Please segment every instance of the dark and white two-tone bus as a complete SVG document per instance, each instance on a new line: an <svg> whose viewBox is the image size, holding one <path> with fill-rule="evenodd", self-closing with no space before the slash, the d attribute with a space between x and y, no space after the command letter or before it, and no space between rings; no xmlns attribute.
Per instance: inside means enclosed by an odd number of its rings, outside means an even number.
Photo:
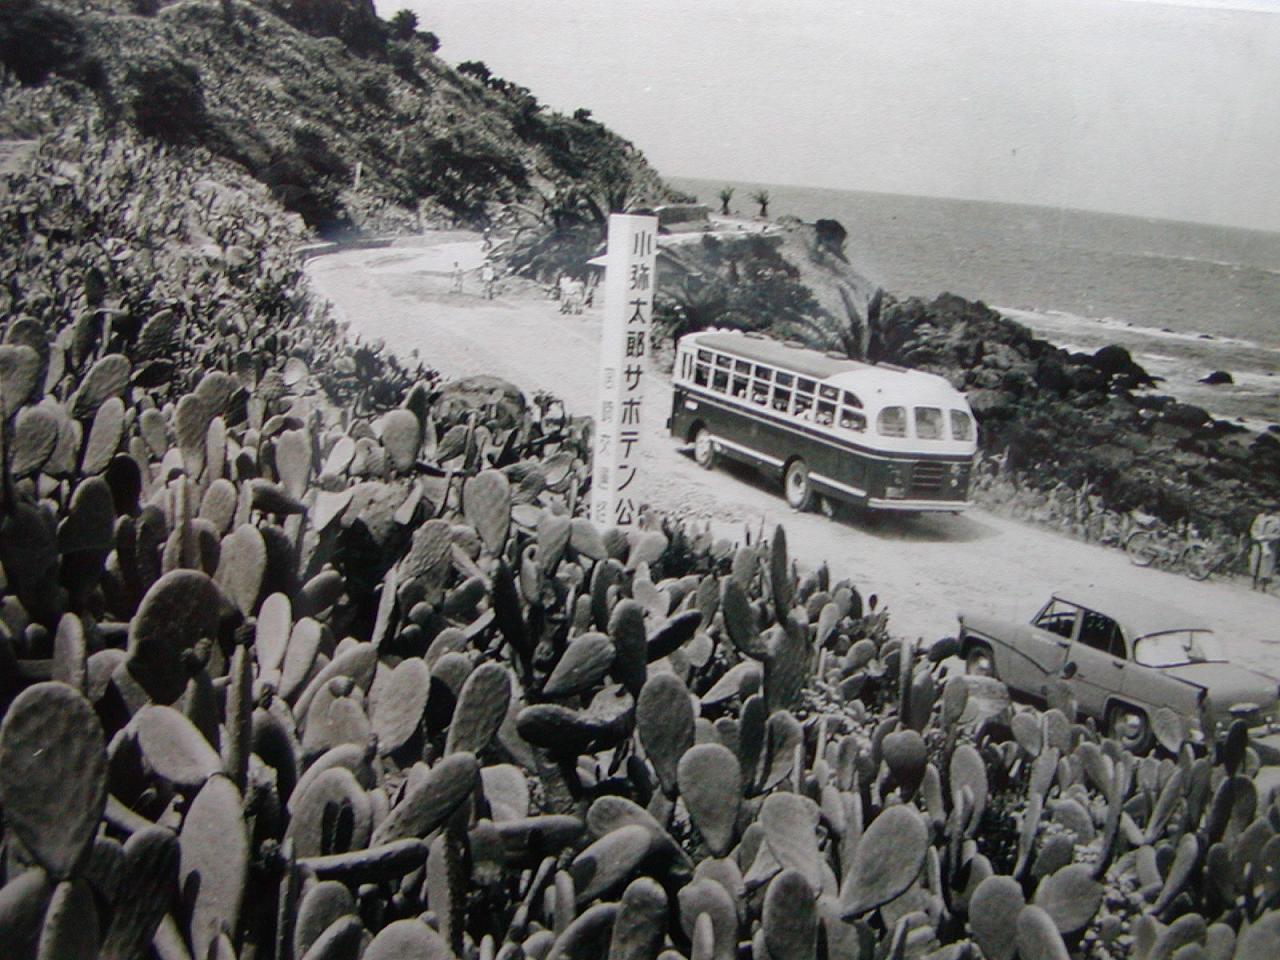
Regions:
<svg viewBox="0 0 1280 960"><path fill-rule="evenodd" d="M673 380L672 435L693 446L697 463L710 469L719 455L740 460L782 481L786 499L796 509L809 509L819 495L874 510L957 512L967 507L971 467L977 449L975 421L965 397L942 377L885 364L871 365L751 333L716 330L685 335L678 343Z"/></svg>

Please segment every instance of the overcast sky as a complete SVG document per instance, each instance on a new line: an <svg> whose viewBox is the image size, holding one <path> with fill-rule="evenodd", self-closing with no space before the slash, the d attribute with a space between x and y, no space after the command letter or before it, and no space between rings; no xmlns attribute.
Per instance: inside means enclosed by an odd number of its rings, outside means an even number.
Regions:
<svg viewBox="0 0 1280 960"><path fill-rule="evenodd" d="M383 17L407 6L442 40L441 55L451 62L480 58L498 75L529 87L542 102L567 112L582 106L638 146L664 175L1024 202L1280 230L1280 2L1193 0L1169 3L1129 0L376 0Z"/></svg>

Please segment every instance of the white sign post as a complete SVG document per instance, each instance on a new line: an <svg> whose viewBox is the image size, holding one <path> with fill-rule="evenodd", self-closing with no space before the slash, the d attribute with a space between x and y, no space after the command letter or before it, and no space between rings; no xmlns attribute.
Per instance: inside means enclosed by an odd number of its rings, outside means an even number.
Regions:
<svg viewBox="0 0 1280 960"><path fill-rule="evenodd" d="M631 527L638 523L637 476L640 459L641 418L647 374L647 360L656 278L657 217L649 216L610 214L606 260L605 293L592 487L591 520L602 526Z"/></svg>

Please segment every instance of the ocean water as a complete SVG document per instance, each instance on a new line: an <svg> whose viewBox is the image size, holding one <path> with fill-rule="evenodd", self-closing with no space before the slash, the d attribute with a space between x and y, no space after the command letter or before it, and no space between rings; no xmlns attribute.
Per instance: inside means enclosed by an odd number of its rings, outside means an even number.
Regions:
<svg viewBox="0 0 1280 960"><path fill-rule="evenodd" d="M1161 390L1256 427L1280 421L1280 234L1223 227L1031 206L798 187L670 178L672 184L718 209L717 193L726 184L736 190L730 207L747 217L759 212L749 194L762 187L770 192L769 216L791 214L808 221L824 217L839 220L849 233L846 251L853 266L897 296L931 297L947 291L997 307L1060 345L1087 350L1119 342L1155 375L1166 378ZM1236 384L1209 388L1197 381L1213 370L1230 371Z"/></svg>

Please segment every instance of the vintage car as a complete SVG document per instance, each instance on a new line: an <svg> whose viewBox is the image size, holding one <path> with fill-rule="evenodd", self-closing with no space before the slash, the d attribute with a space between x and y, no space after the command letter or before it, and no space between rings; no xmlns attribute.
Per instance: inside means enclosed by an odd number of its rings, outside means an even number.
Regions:
<svg viewBox="0 0 1280 960"><path fill-rule="evenodd" d="M1189 720L1194 738L1211 737L1218 727L1240 716L1253 725L1277 723L1280 685L1276 679L1229 662L1211 631L1196 619L1129 596L1101 596L1091 591L1087 598L1067 593L1053 595L1026 624L965 612L960 613L960 651L969 673L992 676L1004 682L1018 698L1042 702L1047 684L1058 677L1070 681L1081 712L1096 719L1102 730L1136 752L1145 751L1153 742L1151 718L1160 707L1168 707Z"/></svg>

